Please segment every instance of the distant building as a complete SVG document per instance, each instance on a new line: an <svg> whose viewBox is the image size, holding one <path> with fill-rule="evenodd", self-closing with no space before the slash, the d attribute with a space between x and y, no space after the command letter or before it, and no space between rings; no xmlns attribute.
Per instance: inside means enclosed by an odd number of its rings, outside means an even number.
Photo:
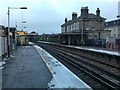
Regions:
<svg viewBox="0 0 120 90"><path fill-rule="evenodd" d="M70 45L72 44L73 45L79 44L78 45L82 44L87 45L102 45L104 44L107 37L109 36L110 32L109 30L104 30L104 26L105 22L106 19L100 16L100 12L99 8L97 8L96 13L97 14L89 13L89 11L88 7L82 7L81 10L81 15L77 17L77 13L73 12L72 15L72 20L70 20L68 21L66 17L65 19L65 23L61 25L61 41L62 39L61 43L64 43Z"/></svg>
<svg viewBox="0 0 120 90"><path fill-rule="evenodd" d="M120 39L117 38L112 36L113 37L109 37L107 43L106 44L106 48L109 49L113 50L120 51Z"/></svg>
<svg viewBox="0 0 120 90"><path fill-rule="evenodd" d="M118 20L113 20L105 23L105 30L111 30L111 33L109 38L108 36L107 45L106 43L106 48L108 48L114 50L119 50L120 48L120 19L116 19Z"/></svg>
<svg viewBox="0 0 120 90"><path fill-rule="evenodd" d="M40 41L44 41L49 42L59 43L60 41L60 34L43 34L38 36Z"/></svg>
<svg viewBox="0 0 120 90"><path fill-rule="evenodd" d="M118 38L120 38L120 19L115 19L117 20L108 21L110 22L105 22L105 30L111 30L111 32L110 36Z"/></svg>
<svg viewBox="0 0 120 90"><path fill-rule="evenodd" d="M38 35L39 37L38 33L37 33L33 31L33 32L27 34L28 41L31 42L35 42L39 40L39 39Z"/></svg>

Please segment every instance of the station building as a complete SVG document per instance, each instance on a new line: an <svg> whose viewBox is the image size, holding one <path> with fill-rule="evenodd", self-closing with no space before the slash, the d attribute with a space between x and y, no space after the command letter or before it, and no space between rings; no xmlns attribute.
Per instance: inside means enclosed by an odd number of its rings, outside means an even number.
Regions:
<svg viewBox="0 0 120 90"><path fill-rule="evenodd" d="M118 38L120 38L120 19L115 19L117 20L113 20L111 21L105 22L105 30L111 30L110 36Z"/></svg>
<svg viewBox="0 0 120 90"><path fill-rule="evenodd" d="M110 30L104 30L105 21L106 19L102 17L101 17L99 8L97 8L96 13L97 14L89 13L89 11L88 7L82 7L81 10L81 15L79 16L77 16L77 13L73 12L72 15L72 20L67 20L67 18L65 18L65 23L61 25L61 43L71 45L97 45L104 46L107 36L108 38L110 34Z"/></svg>

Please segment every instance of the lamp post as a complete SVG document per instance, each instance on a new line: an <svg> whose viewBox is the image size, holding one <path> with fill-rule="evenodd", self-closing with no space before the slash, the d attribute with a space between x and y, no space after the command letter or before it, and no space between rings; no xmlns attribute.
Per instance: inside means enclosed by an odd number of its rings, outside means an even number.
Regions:
<svg viewBox="0 0 120 90"><path fill-rule="evenodd" d="M8 46L8 57L10 57L10 34L9 36L10 28L10 9L27 9L27 7L8 7L8 14L7 12L8 16L8 38L7 42Z"/></svg>

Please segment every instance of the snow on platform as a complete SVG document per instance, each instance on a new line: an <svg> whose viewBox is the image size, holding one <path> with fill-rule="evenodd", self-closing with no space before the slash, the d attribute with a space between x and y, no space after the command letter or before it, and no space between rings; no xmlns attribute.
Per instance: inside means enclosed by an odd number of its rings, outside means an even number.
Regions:
<svg viewBox="0 0 120 90"><path fill-rule="evenodd" d="M53 76L52 80L48 83L48 87L51 88L83 88L91 90L93 89L80 79L67 68L61 63L48 53L43 49L40 47L36 45L33 46L37 49L37 50L40 55L46 64L48 68L52 74Z"/></svg>
<svg viewBox="0 0 120 90"><path fill-rule="evenodd" d="M120 52L118 51L114 51L104 50L100 48L101 49L97 49L89 47L85 47L77 46L65 45L60 45L62 46L74 48L85 50L93 51L96 52L103 53L107 54L112 55L120 56ZM41 41L37 41L39 42L48 44L46 43L50 44L48 43L54 44L56 43L47 42Z"/></svg>
<svg viewBox="0 0 120 90"><path fill-rule="evenodd" d="M107 54L112 55L120 56L120 52L118 51L112 51L99 49L92 48L82 47L72 46L68 46L66 47L71 47L79 49L92 51L97 52L103 53ZM65 45L64 44L64 46L65 46Z"/></svg>
<svg viewBox="0 0 120 90"><path fill-rule="evenodd" d="M33 43L32 42L28 42L29 45L33 45Z"/></svg>
<svg viewBox="0 0 120 90"><path fill-rule="evenodd" d="M3 65L7 63L5 61L1 61L0 64L0 69L4 69L4 66Z"/></svg>

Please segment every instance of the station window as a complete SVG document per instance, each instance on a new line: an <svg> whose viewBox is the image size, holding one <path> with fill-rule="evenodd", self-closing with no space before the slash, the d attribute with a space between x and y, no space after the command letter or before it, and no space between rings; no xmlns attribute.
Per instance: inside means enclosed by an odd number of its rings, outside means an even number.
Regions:
<svg viewBox="0 0 120 90"><path fill-rule="evenodd" d="M106 26L108 26L108 23L106 23Z"/></svg>
<svg viewBox="0 0 120 90"><path fill-rule="evenodd" d="M69 32L69 29L67 25L67 32Z"/></svg>
<svg viewBox="0 0 120 90"><path fill-rule="evenodd" d="M116 24L115 20L114 23L115 24Z"/></svg>
<svg viewBox="0 0 120 90"><path fill-rule="evenodd" d="M76 30L76 24L74 22L73 26L74 24L73 29L74 30Z"/></svg>
<svg viewBox="0 0 120 90"><path fill-rule="evenodd" d="M86 30L89 30L89 27L87 27Z"/></svg>
<svg viewBox="0 0 120 90"><path fill-rule="evenodd" d="M62 27L62 32L65 32L65 27Z"/></svg>
<svg viewBox="0 0 120 90"><path fill-rule="evenodd" d="M71 24L71 31L73 31L73 24Z"/></svg>
<svg viewBox="0 0 120 90"><path fill-rule="evenodd" d="M79 22L77 22L76 25L76 29L79 29Z"/></svg>
<svg viewBox="0 0 120 90"><path fill-rule="evenodd" d="M119 25L120 21L117 22Z"/></svg>

